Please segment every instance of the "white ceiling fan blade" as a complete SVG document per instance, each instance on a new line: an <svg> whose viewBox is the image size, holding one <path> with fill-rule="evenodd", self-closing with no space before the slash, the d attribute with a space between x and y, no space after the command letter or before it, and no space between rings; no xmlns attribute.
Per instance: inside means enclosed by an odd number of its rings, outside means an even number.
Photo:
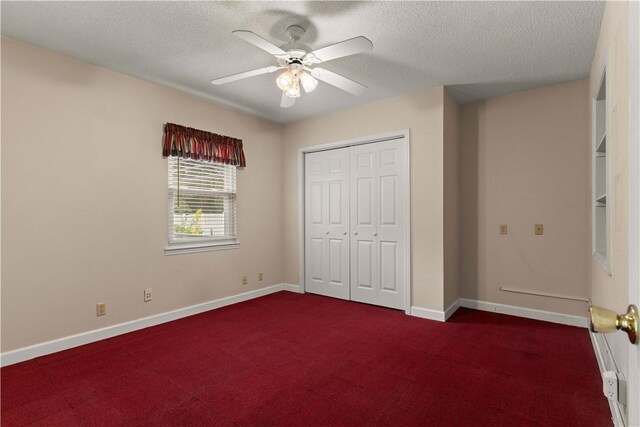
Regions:
<svg viewBox="0 0 640 427"><path fill-rule="evenodd" d="M322 62L324 62L335 59L363 52L368 51L373 49L373 43L365 37L360 36L321 48L306 55L311 58L314 57Z"/></svg>
<svg viewBox="0 0 640 427"><path fill-rule="evenodd" d="M332 85L351 94L358 96L362 94L366 91L367 87L359 83L325 69L319 68L312 69L312 76L324 82Z"/></svg>
<svg viewBox="0 0 640 427"><path fill-rule="evenodd" d="M284 91L283 90L281 101L281 105L280 103L281 108L289 108L295 105L295 98L293 98L286 96Z"/></svg>
<svg viewBox="0 0 640 427"><path fill-rule="evenodd" d="M273 55L281 55L287 53L275 45L254 33L250 31L242 30L238 30L231 32L235 35L252 44Z"/></svg>
<svg viewBox="0 0 640 427"><path fill-rule="evenodd" d="M227 83L246 78L268 73L271 73L284 67L270 66L267 67L231 75L212 80L211 83L215 85L218 85Z"/></svg>

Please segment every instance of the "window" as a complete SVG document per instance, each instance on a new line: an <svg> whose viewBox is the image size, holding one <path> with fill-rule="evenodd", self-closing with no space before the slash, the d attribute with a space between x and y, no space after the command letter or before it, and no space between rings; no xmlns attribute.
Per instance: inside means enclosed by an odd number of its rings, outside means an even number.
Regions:
<svg viewBox="0 0 640 427"><path fill-rule="evenodd" d="M236 233L236 166L174 157L168 157L168 246L165 252L167 254L204 251L208 250L236 248L238 244Z"/></svg>

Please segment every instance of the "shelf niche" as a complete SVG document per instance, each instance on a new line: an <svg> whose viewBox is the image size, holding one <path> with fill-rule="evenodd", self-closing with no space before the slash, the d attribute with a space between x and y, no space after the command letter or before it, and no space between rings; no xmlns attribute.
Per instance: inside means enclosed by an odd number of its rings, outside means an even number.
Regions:
<svg viewBox="0 0 640 427"><path fill-rule="evenodd" d="M594 102L593 114L594 126L593 146L594 150L594 164L593 196L595 200L593 216L594 226L594 256L601 261L605 269L609 269L608 265L609 237L609 210L607 203L609 188L609 171L607 155L607 111L606 88L607 77L605 68L602 74L602 78Z"/></svg>

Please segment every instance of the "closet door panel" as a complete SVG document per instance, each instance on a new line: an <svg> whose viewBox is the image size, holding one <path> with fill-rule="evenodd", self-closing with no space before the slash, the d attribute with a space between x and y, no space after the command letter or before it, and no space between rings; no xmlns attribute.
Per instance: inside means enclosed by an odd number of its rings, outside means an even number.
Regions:
<svg viewBox="0 0 640 427"><path fill-rule="evenodd" d="M318 226L324 226L324 221L322 209L322 203L324 188L324 183L320 182L313 182L310 187L310 221L311 225Z"/></svg>
<svg viewBox="0 0 640 427"><path fill-rule="evenodd" d="M397 194L398 190L397 185L397 176L380 176L380 225L387 226L397 225L398 217L397 212L398 208L397 199Z"/></svg>
<svg viewBox="0 0 640 427"><path fill-rule="evenodd" d="M345 299L349 299L349 258L348 243L349 217L348 213L349 183L349 164L348 149L335 150L306 154L305 160L305 287L308 292Z"/></svg>
<svg viewBox="0 0 640 427"><path fill-rule="evenodd" d="M373 218L374 214L373 209L373 195L374 179L370 177L363 178L358 178L356 184L356 191L354 195L356 199L356 226L361 227L371 227L374 225Z"/></svg>
<svg viewBox="0 0 640 427"><path fill-rule="evenodd" d="M320 238L311 238L309 246L309 263L307 264L308 268L308 276L311 282L319 285L323 284L325 280L324 273L323 257L324 253L324 239Z"/></svg>
<svg viewBox="0 0 640 427"><path fill-rule="evenodd" d="M351 298L353 300L372 304L376 304L379 287L379 271L378 267L379 257L376 239L376 226L378 213L377 188L376 174L378 153L373 144L365 144L351 147L351 196L350 200L351 210Z"/></svg>
<svg viewBox="0 0 640 427"><path fill-rule="evenodd" d="M344 246L346 246L344 239L329 239L329 282L333 285L348 285L348 249Z"/></svg>
<svg viewBox="0 0 640 427"><path fill-rule="evenodd" d="M397 275L398 267L398 246L397 242L381 241L380 244L380 285L381 292L398 292L398 279Z"/></svg>
<svg viewBox="0 0 640 427"><path fill-rule="evenodd" d="M377 177L377 185L379 205L378 209L380 213L376 226L377 232L377 243L380 256L379 261L380 283L377 304L393 308L404 308L407 284L406 275L403 263L408 255L406 251L407 227L406 220L408 193L408 183L405 177L408 166L406 159L406 145L398 141L387 141L376 144L379 151Z"/></svg>
<svg viewBox="0 0 640 427"><path fill-rule="evenodd" d="M371 146L376 144L367 144L359 146L351 147L351 199L352 231L356 231L359 233L373 233L375 228L377 212L376 191L376 161L377 153Z"/></svg>
<svg viewBox="0 0 640 427"><path fill-rule="evenodd" d="M402 262L406 260L404 245L407 238L405 220L407 195L403 194L408 184L404 176L408 167L404 142L399 140L395 140L351 147L352 187L351 211L352 217L352 265L352 300L394 308L405 308L405 276Z"/></svg>
<svg viewBox="0 0 640 427"><path fill-rule="evenodd" d="M322 291L326 282L325 267L325 243L324 230L326 226L326 216L323 204L326 197L326 160L324 156L308 155L305 159L305 262L305 281L306 289L312 292Z"/></svg>
<svg viewBox="0 0 640 427"><path fill-rule="evenodd" d="M400 309L405 308L408 289L407 253L406 246L407 238L408 165L405 140L394 140L308 154L305 157L305 283L307 292Z"/></svg>
<svg viewBox="0 0 640 427"><path fill-rule="evenodd" d="M357 239L356 256L354 269L355 277L355 284L358 289L364 289L365 291L372 291L374 287L373 285L374 267L374 242L370 240Z"/></svg>
<svg viewBox="0 0 640 427"><path fill-rule="evenodd" d="M343 181L331 181L329 184L329 221L331 225L343 224L344 220L343 216L345 213L343 210L342 202L343 196L342 198Z"/></svg>
<svg viewBox="0 0 640 427"><path fill-rule="evenodd" d="M349 152L347 148L323 152L328 159L327 187L328 191L327 204L328 220L326 234L328 241L327 249L328 269L328 295L344 299L350 299L349 254L349 183L350 175Z"/></svg>

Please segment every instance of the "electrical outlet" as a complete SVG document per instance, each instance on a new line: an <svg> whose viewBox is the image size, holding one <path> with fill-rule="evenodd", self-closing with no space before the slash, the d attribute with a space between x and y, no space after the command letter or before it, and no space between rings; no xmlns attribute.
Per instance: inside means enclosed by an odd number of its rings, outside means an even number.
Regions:
<svg viewBox="0 0 640 427"><path fill-rule="evenodd" d="M500 224L499 229L499 234L503 235L507 235L508 233L508 228L507 224Z"/></svg>
<svg viewBox="0 0 640 427"><path fill-rule="evenodd" d="M543 224L535 224L535 228L534 229L535 235L543 235L544 233L544 231Z"/></svg>
<svg viewBox="0 0 640 427"><path fill-rule="evenodd" d="M260 272L258 274L258 281L263 281L263 274L264 273Z"/></svg>
<svg viewBox="0 0 640 427"><path fill-rule="evenodd" d="M245 284L246 286L248 282L247 281L247 276L242 276L242 283L243 287Z"/></svg>
<svg viewBox="0 0 640 427"><path fill-rule="evenodd" d="M152 300L152 289L150 288L148 288L144 290L144 302L148 302Z"/></svg>
<svg viewBox="0 0 640 427"><path fill-rule="evenodd" d="M96 316L102 316L106 315L106 303L97 303L96 306Z"/></svg>
<svg viewBox="0 0 640 427"><path fill-rule="evenodd" d="M618 379L616 373L613 371L606 371L602 373L603 381L603 392L606 398L610 400L614 400L614 401L618 399Z"/></svg>
<svg viewBox="0 0 640 427"><path fill-rule="evenodd" d="M606 371L602 373L603 383L603 393L607 399L618 402L623 405L627 405L627 388L626 381L623 375L614 371Z"/></svg>

